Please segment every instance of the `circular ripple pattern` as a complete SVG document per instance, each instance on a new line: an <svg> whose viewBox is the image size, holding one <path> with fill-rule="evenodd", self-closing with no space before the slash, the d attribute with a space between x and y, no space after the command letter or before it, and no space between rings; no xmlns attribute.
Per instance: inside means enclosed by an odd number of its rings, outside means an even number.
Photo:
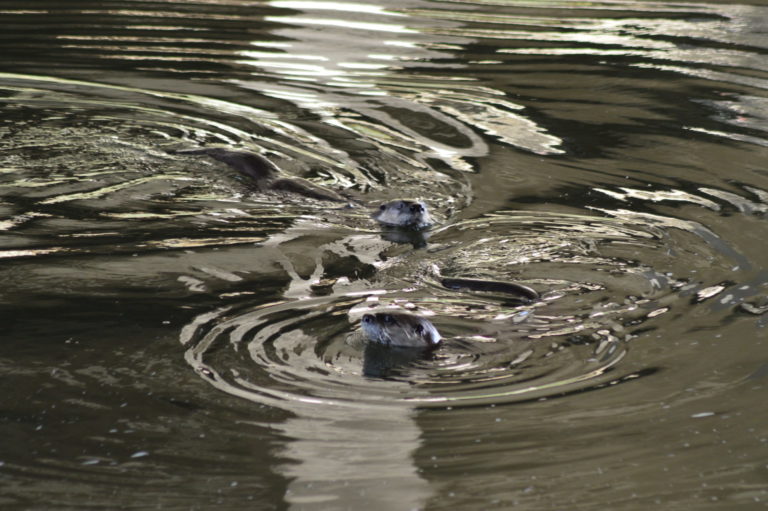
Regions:
<svg viewBox="0 0 768 511"><path fill-rule="evenodd" d="M365 282L367 289L346 292L343 285L336 285L330 294L255 306L236 298L231 306L201 316L186 328L182 338L188 362L206 379L224 391L255 401L291 407L286 401L318 401L355 406L407 404L413 406L461 406L536 399L566 394L633 379L654 371L650 369L632 373L623 372L620 365L634 338L670 316L686 316L696 307L696 297L712 289L711 284L693 279L683 256L707 251L711 260L721 256L693 231L664 229L657 226L615 218L509 212L447 226L434 232L425 250L409 251L397 246L382 260L374 282ZM359 319L368 310L397 310L429 316L445 340L435 352L385 348L363 340ZM503 294L445 289L440 286L438 273L443 275L523 282L543 291L541 302L523 306Z"/></svg>

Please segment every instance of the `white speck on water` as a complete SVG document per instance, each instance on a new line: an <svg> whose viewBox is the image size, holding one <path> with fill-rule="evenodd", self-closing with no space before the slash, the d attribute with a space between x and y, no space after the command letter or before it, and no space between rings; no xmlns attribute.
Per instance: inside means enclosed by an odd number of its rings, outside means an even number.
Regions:
<svg viewBox="0 0 768 511"><path fill-rule="evenodd" d="M715 412L702 412L700 413L699 413L691 415L691 418L701 418L705 417L714 416L715 414Z"/></svg>
<svg viewBox="0 0 768 511"><path fill-rule="evenodd" d="M149 452L147 451L139 451L131 455L131 458L136 458L145 457L149 455Z"/></svg>

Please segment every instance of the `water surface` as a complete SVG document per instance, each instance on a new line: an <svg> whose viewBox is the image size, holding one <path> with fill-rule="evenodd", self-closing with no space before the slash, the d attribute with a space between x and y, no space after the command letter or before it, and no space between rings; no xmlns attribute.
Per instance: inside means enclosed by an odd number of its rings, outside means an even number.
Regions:
<svg viewBox="0 0 768 511"><path fill-rule="evenodd" d="M0 305L5 323L0 361L6 392L0 403L0 502L6 508L339 509L646 509L759 509L768 499L765 326L768 162L768 5L724 2L400 1L382 5L340 2L139 1L77 2L2 3L0 74ZM254 190L246 177L207 157L173 154L176 149L221 145L264 154L286 174L350 196L355 207ZM358 324L363 313L384 308L429 316L445 340L432 354L386 349L365 343ZM383 229L369 218L370 207L400 197L427 199L439 223L424 233ZM519 282L539 290L543 300L527 305L499 293L447 290L439 284L443 276Z"/></svg>

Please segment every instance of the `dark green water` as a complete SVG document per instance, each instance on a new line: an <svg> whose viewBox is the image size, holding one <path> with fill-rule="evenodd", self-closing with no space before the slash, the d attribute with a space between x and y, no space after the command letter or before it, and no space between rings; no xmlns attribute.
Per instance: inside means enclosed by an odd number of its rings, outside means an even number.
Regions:
<svg viewBox="0 0 768 511"><path fill-rule="evenodd" d="M0 505L5 509L320 509L324 510L495 509L763 509L768 498L767 320L768 293L768 4L761 2L400 1L383 4L289 1L5 1L0 2L0 313ZM254 193L244 177L206 157L168 154L171 149L224 145L265 154L284 172L360 199L356 208L272 193ZM434 354L419 357L365 344L358 325L363 312L384 307L429 316L446 341ZM404 197L425 199L440 222L421 235L384 231L367 215L381 201ZM542 292L543 301L522 307L502 295L446 290L439 285L439 275L521 282Z"/></svg>

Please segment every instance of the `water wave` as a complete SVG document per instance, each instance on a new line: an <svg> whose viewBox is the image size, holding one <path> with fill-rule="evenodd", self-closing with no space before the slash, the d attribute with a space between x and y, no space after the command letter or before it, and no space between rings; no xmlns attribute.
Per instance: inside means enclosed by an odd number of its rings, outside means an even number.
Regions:
<svg viewBox="0 0 768 511"><path fill-rule="evenodd" d="M462 406L548 398L633 379L620 366L636 334L663 325L665 317L695 314L688 297L708 298L724 290L694 274L683 253L701 250L711 239L701 237L691 246L691 229L681 233L638 219L507 212L442 227L431 236L426 249L381 255L375 276L353 282L343 279L320 285L302 297L258 305L243 297L232 297L232 304L199 317L182 335L187 360L200 375L218 388L253 401L291 408L291 402L321 402L351 406ZM364 341L358 323L365 311L385 309L427 315L445 338L442 347L431 353L382 347ZM540 290L542 301L527 306L502 293L462 292L441 288L437 274L523 282ZM634 376L654 372L650 367ZM713 250L713 257L728 257Z"/></svg>

